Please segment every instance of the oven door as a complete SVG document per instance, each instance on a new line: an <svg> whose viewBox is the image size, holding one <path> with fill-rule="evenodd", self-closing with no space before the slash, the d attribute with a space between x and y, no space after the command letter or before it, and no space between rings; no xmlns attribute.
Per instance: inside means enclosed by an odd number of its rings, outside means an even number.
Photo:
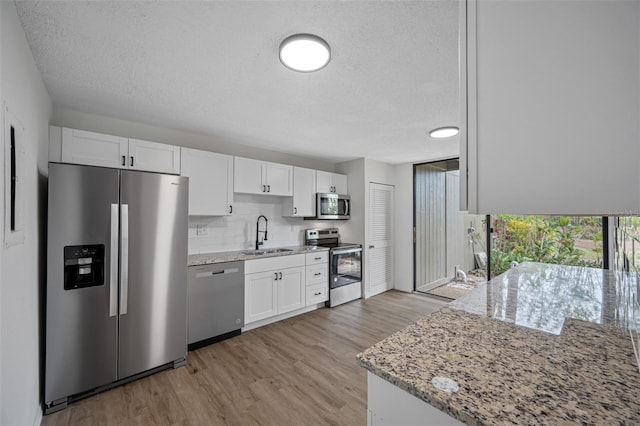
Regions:
<svg viewBox="0 0 640 426"><path fill-rule="evenodd" d="M332 289L347 285L361 281L361 261L362 247L342 248L332 249L330 253L330 289Z"/></svg>
<svg viewBox="0 0 640 426"><path fill-rule="evenodd" d="M350 197L346 195L341 195L330 193L317 193L317 206L316 215L317 219L350 219Z"/></svg>

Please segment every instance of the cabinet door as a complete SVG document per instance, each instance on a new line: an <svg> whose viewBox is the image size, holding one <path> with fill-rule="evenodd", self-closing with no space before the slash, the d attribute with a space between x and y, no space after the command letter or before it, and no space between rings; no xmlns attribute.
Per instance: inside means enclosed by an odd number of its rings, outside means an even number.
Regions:
<svg viewBox="0 0 640 426"><path fill-rule="evenodd" d="M182 148L181 157L181 175L189 177L189 215L210 216L219 216L230 215L233 211L233 156L186 148Z"/></svg>
<svg viewBox="0 0 640 426"><path fill-rule="evenodd" d="M278 272L279 276L277 281L278 313L280 314L296 310L305 306L305 298L306 294L305 283L305 267L297 267L282 270Z"/></svg>
<svg viewBox="0 0 640 426"><path fill-rule="evenodd" d="M346 195L348 194L348 180L347 175L339 174L332 174L332 180L334 192L339 194Z"/></svg>
<svg viewBox="0 0 640 426"><path fill-rule="evenodd" d="M62 162L106 167L117 168L127 168L126 158L128 153L128 141L126 138L67 128L63 128L62 133Z"/></svg>
<svg viewBox="0 0 640 426"><path fill-rule="evenodd" d="M278 312L278 288L276 284L278 281L275 280L276 272L271 271L245 275L245 325L260 320L276 315Z"/></svg>
<svg viewBox="0 0 640 426"><path fill-rule="evenodd" d="M291 214L292 216L301 217L315 216L316 184L316 175L315 170L303 168L295 167L293 169L293 208Z"/></svg>
<svg viewBox="0 0 640 426"><path fill-rule="evenodd" d="M467 200L469 213L613 215L635 215L640 213L640 176L637 164L640 153L639 101L640 83L640 1L564 1L546 2L530 1L469 1L461 9L461 116L461 176L468 176L468 188L462 187L463 206Z"/></svg>
<svg viewBox="0 0 640 426"><path fill-rule="evenodd" d="M267 191L270 195L287 196L293 195L293 166L268 162L263 164L263 184L267 184Z"/></svg>
<svg viewBox="0 0 640 426"><path fill-rule="evenodd" d="M234 192L242 193L259 194L266 193L266 186L263 186L262 179L263 173L262 169L263 163L262 161L240 157L234 157Z"/></svg>
<svg viewBox="0 0 640 426"><path fill-rule="evenodd" d="M129 139L128 158L128 165L129 169L154 172L176 174L180 174L180 147L172 145L165 144L135 139Z"/></svg>
<svg viewBox="0 0 640 426"><path fill-rule="evenodd" d="M329 193L333 192L332 173L318 170L316 172L316 177L317 193Z"/></svg>

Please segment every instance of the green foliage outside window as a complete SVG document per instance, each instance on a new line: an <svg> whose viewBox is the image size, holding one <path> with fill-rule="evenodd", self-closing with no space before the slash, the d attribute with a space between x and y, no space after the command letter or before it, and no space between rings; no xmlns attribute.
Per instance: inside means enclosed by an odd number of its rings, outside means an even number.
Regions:
<svg viewBox="0 0 640 426"><path fill-rule="evenodd" d="M506 271L513 261L520 262L528 261L576 266L602 267L602 226L600 217L523 216L509 215L499 215L493 217L493 248L491 254L492 276L496 276Z"/></svg>

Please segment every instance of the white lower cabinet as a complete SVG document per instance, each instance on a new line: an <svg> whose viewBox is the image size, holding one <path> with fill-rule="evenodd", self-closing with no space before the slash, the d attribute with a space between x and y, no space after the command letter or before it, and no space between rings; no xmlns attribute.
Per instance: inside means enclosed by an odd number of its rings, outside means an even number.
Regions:
<svg viewBox="0 0 640 426"><path fill-rule="evenodd" d="M279 275L277 280L278 314L289 312L305 307L305 267L296 267L294 268L284 269L278 273Z"/></svg>
<svg viewBox="0 0 640 426"><path fill-rule="evenodd" d="M315 305L328 301L329 292L328 273L328 250L310 253L262 258L245 261L245 327L253 328L288 317L313 310Z"/></svg>
<svg viewBox="0 0 640 426"><path fill-rule="evenodd" d="M328 251L322 251L324 252L310 253L306 253L306 307L327 301L329 297L329 282Z"/></svg>
<svg viewBox="0 0 640 426"><path fill-rule="evenodd" d="M277 286L274 277L275 272L268 271L266 272L250 274L245 275L245 324L271 317L278 313L278 301Z"/></svg>
<svg viewBox="0 0 640 426"><path fill-rule="evenodd" d="M328 300L328 287L327 283L322 283L320 284L312 285L306 287L306 305L309 306L324 302Z"/></svg>
<svg viewBox="0 0 640 426"><path fill-rule="evenodd" d="M274 316L290 312L305 307L305 254L283 256L245 261L245 325Z"/></svg>

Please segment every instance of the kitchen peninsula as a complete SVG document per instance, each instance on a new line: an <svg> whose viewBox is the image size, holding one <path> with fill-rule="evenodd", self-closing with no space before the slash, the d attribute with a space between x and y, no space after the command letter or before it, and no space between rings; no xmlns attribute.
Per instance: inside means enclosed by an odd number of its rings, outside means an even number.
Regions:
<svg viewBox="0 0 640 426"><path fill-rule="evenodd" d="M605 270L534 263L524 263L431 315L382 341L358 355L358 363L368 370L368 424L425 424L434 421L438 424L634 424L640 417L640 374L633 344L638 342L638 280L636 276Z"/></svg>

